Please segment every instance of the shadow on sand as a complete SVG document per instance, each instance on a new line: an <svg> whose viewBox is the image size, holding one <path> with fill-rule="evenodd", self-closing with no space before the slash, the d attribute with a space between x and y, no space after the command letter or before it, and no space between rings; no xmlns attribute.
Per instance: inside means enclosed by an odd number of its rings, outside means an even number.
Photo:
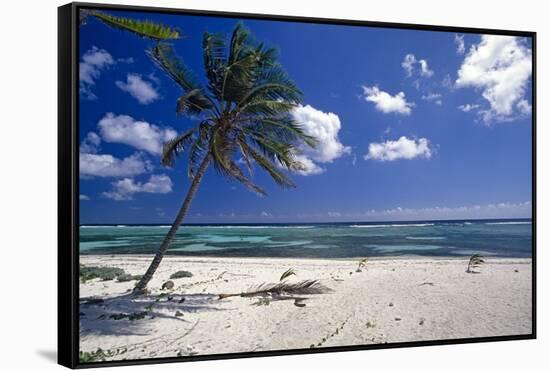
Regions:
<svg viewBox="0 0 550 371"><path fill-rule="evenodd" d="M91 334L98 335L119 335L123 336L134 335L148 335L150 320L157 318L170 319L176 321L189 322L183 318L185 313L192 313L225 310L216 306L219 302L217 295L207 294L165 294L141 296L130 293L106 298L80 298L80 336ZM177 312L181 312L181 316L176 316Z"/></svg>

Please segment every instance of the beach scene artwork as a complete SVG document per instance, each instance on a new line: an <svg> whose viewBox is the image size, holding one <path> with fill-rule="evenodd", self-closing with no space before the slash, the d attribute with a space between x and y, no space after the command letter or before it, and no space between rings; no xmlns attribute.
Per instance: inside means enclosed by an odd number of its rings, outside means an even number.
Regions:
<svg viewBox="0 0 550 371"><path fill-rule="evenodd" d="M532 79L532 40L528 37L350 25L138 11L79 9L79 361L83 363L218 355L419 342L503 337L533 334Z"/></svg>

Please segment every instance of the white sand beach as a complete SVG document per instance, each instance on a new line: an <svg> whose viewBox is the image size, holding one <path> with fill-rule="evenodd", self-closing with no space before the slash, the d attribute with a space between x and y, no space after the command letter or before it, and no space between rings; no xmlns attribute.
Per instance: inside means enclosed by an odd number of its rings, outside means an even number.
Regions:
<svg viewBox="0 0 550 371"><path fill-rule="evenodd" d="M107 360L181 356L383 343L525 334L531 333L532 308L531 259L512 259L488 258L477 274L466 273L468 258L382 258L369 260L367 268L357 273L358 259L337 260L254 258L227 258L166 256L150 285L151 294L145 297L133 297L128 293L136 281L126 282L92 280L80 285L80 350L90 352L99 348L113 351ZM295 300L268 300L257 297L235 296L219 300L218 295L246 291L263 283L276 283L289 267L297 273L286 280L291 283L313 278L332 291L322 294L298 296L307 298L295 304ZM119 267L132 274L143 274L152 256L120 255L116 256L82 255L79 261L86 266ZM175 285L172 290L160 290L171 274L180 270L191 271L193 277L173 279ZM84 298L101 298L104 302L86 304Z"/></svg>

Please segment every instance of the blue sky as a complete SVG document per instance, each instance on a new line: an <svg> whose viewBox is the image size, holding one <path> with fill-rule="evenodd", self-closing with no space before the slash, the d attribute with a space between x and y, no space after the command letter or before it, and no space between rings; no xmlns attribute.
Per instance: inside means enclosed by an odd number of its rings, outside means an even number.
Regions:
<svg viewBox="0 0 550 371"><path fill-rule="evenodd" d="M251 20L244 20L257 39L278 48L281 62L304 94L304 103L293 112L307 132L319 136L320 145L315 151L305 151L301 158L307 171L291 175L297 186L291 190L281 190L260 170L254 172L254 181L267 190L268 197L259 197L238 184L227 181L209 170L192 205L187 222L277 222L401 220L529 217L531 212L531 46L530 39L453 33ZM159 155L162 142L194 124L194 120L175 116L175 103L181 91L151 62L145 51L151 44L128 33L110 28L91 18L80 30L80 207L81 223L170 223L179 208L189 185L186 175L186 158L182 156L174 169L162 168ZM177 51L203 82L201 39L203 31L230 33L237 19L143 13L116 12L124 16L150 19L177 27L187 36L174 42Z"/></svg>

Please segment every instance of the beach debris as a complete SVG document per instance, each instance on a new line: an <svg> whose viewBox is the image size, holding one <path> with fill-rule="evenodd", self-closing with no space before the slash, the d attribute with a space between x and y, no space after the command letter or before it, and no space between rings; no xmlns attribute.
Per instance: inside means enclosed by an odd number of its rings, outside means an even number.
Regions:
<svg viewBox="0 0 550 371"><path fill-rule="evenodd" d="M165 282L164 282L161 287L162 290L166 290L164 289L170 290L174 288L174 282L170 280Z"/></svg>
<svg viewBox="0 0 550 371"><path fill-rule="evenodd" d="M262 296L266 296L270 295L274 296L295 295L304 295L323 294L332 291L331 289L323 285L317 280L304 280L294 283L288 283L284 282L274 283L264 283L245 292L229 294L220 294L218 298L221 299L237 296L245 297Z"/></svg>
<svg viewBox="0 0 550 371"><path fill-rule="evenodd" d="M388 306L391 307L395 306L394 305L393 302L390 302Z"/></svg>
<svg viewBox="0 0 550 371"><path fill-rule="evenodd" d="M193 276L193 275L191 272L182 270L174 273L169 277L170 279L189 278Z"/></svg>
<svg viewBox="0 0 550 371"><path fill-rule="evenodd" d="M91 297L93 298L87 298L81 299L81 304L90 305L97 305L102 304L104 303L104 299L100 298L95 298Z"/></svg>
<svg viewBox="0 0 550 371"><path fill-rule="evenodd" d="M175 316L178 317L184 316L183 315L183 313L182 312L178 310L178 311L175 312Z"/></svg>
<svg viewBox="0 0 550 371"><path fill-rule="evenodd" d="M419 325L423 325L425 321L425 319L424 318L420 318L419 323Z"/></svg>
<svg viewBox="0 0 550 371"><path fill-rule="evenodd" d="M514 270L515 273L519 273L519 270L517 269Z"/></svg>
<svg viewBox="0 0 550 371"><path fill-rule="evenodd" d="M280 278L280 281L282 281L287 278L293 275L297 275L296 274L293 268L290 268L282 274Z"/></svg>
<svg viewBox="0 0 550 371"><path fill-rule="evenodd" d="M366 263L367 265L368 259L369 258L364 258L359 261L358 266L356 272L361 273L363 268L366 270L367 268Z"/></svg>
<svg viewBox="0 0 550 371"><path fill-rule="evenodd" d="M183 297L177 302L180 304L184 302L185 301L185 297Z"/></svg>
<svg viewBox="0 0 550 371"><path fill-rule="evenodd" d="M187 345L186 347L182 349L177 352L177 356L190 356L198 354L198 349L196 349L191 345Z"/></svg>
<svg viewBox="0 0 550 371"><path fill-rule="evenodd" d="M299 299L295 299L294 301L294 305L298 307L305 307L306 305L303 301L306 299L300 298Z"/></svg>
<svg viewBox="0 0 550 371"><path fill-rule="evenodd" d="M469 273L482 273L478 270L477 271L474 269L478 269L483 263L485 263L484 257L478 254L475 254L470 257L468 265L466 272Z"/></svg>
<svg viewBox="0 0 550 371"><path fill-rule="evenodd" d="M395 321L400 321L403 319L399 316L396 316L395 319Z"/></svg>
<svg viewBox="0 0 550 371"><path fill-rule="evenodd" d="M374 322L370 321L369 320L366 324L366 327L369 328L373 328L377 325Z"/></svg>
<svg viewBox="0 0 550 371"><path fill-rule="evenodd" d="M434 283L432 282L424 282L418 285L421 286L428 285L430 286L434 286Z"/></svg>
<svg viewBox="0 0 550 371"><path fill-rule="evenodd" d="M140 320L146 318L144 317L148 314L147 310L142 312L135 312L127 314L125 313L117 313L109 315L109 318L113 320L118 320L127 319L131 321Z"/></svg>

